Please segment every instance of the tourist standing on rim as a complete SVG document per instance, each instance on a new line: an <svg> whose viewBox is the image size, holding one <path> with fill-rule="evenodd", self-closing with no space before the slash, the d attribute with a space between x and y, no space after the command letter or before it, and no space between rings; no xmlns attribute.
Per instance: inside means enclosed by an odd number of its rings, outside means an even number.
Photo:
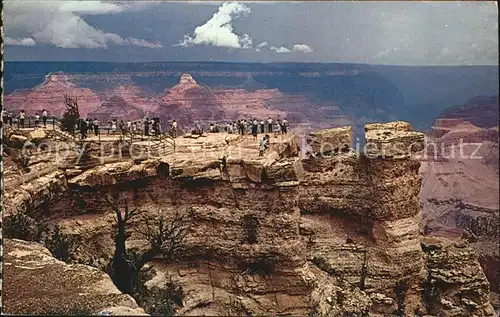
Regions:
<svg viewBox="0 0 500 317"><path fill-rule="evenodd" d="M117 123L116 119L113 119L112 122L112 133L114 134L116 132L117 128Z"/></svg>
<svg viewBox="0 0 500 317"><path fill-rule="evenodd" d="M282 133L285 134L287 133L288 122L285 117L282 122Z"/></svg>
<svg viewBox="0 0 500 317"><path fill-rule="evenodd" d="M273 127L273 120L269 117L268 121L267 119L268 129L268 133L272 133Z"/></svg>
<svg viewBox="0 0 500 317"><path fill-rule="evenodd" d="M80 127L81 139L85 139L87 135L87 128L88 130L87 124L87 120L80 119Z"/></svg>
<svg viewBox="0 0 500 317"><path fill-rule="evenodd" d="M176 120L173 120L172 125L171 123L172 137L175 138L177 137L177 124Z"/></svg>
<svg viewBox="0 0 500 317"><path fill-rule="evenodd" d="M144 134L145 136L149 136L149 127L150 121L148 117L147 116L144 122Z"/></svg>
<svg viewBox="0 0 500 317"><path fill-rule="evenodd" d="M262 134L265 133L265 125L263 120L261 120L260 123L260 130Z"/></svg>
<svg viewBox="0 0 500 317"><path fill-rule="evenodd" d="M12 126L13 122L13 115L11 111L8 111L7 113L8 123L9 121L9 126Z"/></svg>
<svg viewBox="0 0 500 317"><path fill-rule="evenodd" d="M24 126L26 114L24 110L21 110L19 114L19 124L21 128L24 128Z"/></svg>
<svg viewBox="0 0 500 317"><path fill-rule="evenodd" d="M269 138L270 138L268 134L266 134L261 140L259 146L259 156L263 156L264 152L268 149L269 145Z"/></svg>
<svg viewBox="0 0 500 317"><path fill-rule="evenodd" d="M1 112L2 116L2 119L4 123L7 123L8 119L7 114L8 114L6 110L5 109L4 107Z"/></svg>
<svg viewBox="0 0 500 317"><path fill-rule="evenodd" d="M245 129L245 124L243 120L239 120L239 130L241 135L244 135Z"/></svg>
<svg viewBox="0 0 500 317"><path fill-rule="evenodd" d="M93 131L93 124L91 118L88 118L86 124L87 122L87 133L92 133Z"/></svg>
<svg viewBox="0 0 500 317"><path fill-rule="evenodd" d="M132 124L131 120L128 120L127 122L127 126L126 130L129 132L131 132L131 128Z"/></svg>
<svg viewBox="0 0 500 317"><path fill-rule="evenodd" d="M258 123L256 119L255 118L252 122L252 124L251 128L252 134L255 139L257 139L258 129Z"/></svg>
<svg viewBox="0 0 500 317"><path fill-rule="evenodd" d="M95 136L98 136L99 132L99 126L100 122L96 119L98 118L94 118L93 125Z"/></svg>
<svg viewBox="0 0 500 317"><path fill-rule="evenodd" d="M35 113L35 128L38 128L39 124L40 117L38 113Z"/></svg>
<svg viewBox="0 0 500 317"><path fill-rule="evenodd" d="M44 108L42 111L42 118L43 126L46 127L47 117L48 117L48 113Z"/></svg>

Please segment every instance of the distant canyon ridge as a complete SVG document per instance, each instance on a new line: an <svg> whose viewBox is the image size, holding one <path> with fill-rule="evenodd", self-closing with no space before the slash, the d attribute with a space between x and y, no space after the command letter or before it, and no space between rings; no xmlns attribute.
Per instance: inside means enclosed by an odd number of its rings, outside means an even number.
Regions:
<svg viewBox="0 0 500 317"><path fill-rule="evenodd" d="M188 126L197 121L219 121L245 119L287 118L298 129L317 129L326 127L350 125L359 133L365 123L396 120L407 120L418 130L428 130L436 116L447 107L466 103L471 98L478 95L491 95L497 92L498 69L494 67L402 67L342 64L288 63L266 64L238 63L88 63L66 62L53 63L9 62L5 64L5 82L6 94L4 100L6 109L16 112L23 109L30 114L46 109L51 115L60 116L65 110L63 94L78 96L81 115L106 121L112 118L128 120L156 115L166 121L176 119L183 126Z"/></svg>

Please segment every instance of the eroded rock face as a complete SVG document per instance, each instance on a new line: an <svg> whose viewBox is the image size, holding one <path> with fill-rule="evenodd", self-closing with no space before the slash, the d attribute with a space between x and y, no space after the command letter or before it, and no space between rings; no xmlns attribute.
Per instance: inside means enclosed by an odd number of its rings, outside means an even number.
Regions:
<svg viewBox="0 0 500 317"><path fill-rule="evenodd" d="M436 238L428 237L422 240L423 248L425 252L428 271L428 277L426 291L426 299L432 308L430 313L452 316L468 316L476 314L482 316L493 316L494 312L489 300L489 284L472 249L462 243L454 243L444 238ZM457 270L458 266L462 269Z"/></svg>
<svg viewBox="0 0 500 317"><path fill-rule="evenodd" d="M120 315L128 311L128 315L148 315L137 304L133 298L120 292L113 283L108 275L92 267L79 264L69 265L52 257L49 251L39 244L15 239L4 239L3 276L4 280L2 294L4 312L11 314L33 314L56 315L66 314L83 315L95 314L101 311L108 311L115 315Z"/></svg>
<svg viewBox="0 0 500 317"><path fill-rule="evenodd" d="M420 163L412 157L412 147L391 156L365 155L351 151L306 158L297 158L293 138L272 137L270 151L259 158L257 144L244 138L216 140L217 134L195 139L181 138L179 151L151 160L110 164L78 174L67 175L68 192L50 201L49 211L58 217L51 220L87 242L82 248L81 258L96 262L111 255L113 250L111 236L113 213L105 201L107 192L118 190L133 206L147 211L142 217L173 213L177 210L189 210L192 223L181 263L172 263L160 258L151 263L157 273L149 284L162 285L169 277L184 288L184 304L177 312L182 315L281 314L329 316L342 314L407 315L430 312L422 295L426 287L429 262L421 246L419 227L419 192L421 181L418 171ZM367 140L379 144L414 143L416 148L421 146L423 134L412 131L407 123L397 122L367 127ZM458 274L470 267L481 268L472 260L468 262L453 261L447 265ZM488 315L487 301L476 301L473 294L463 293L463 298L478 303L474 313ZM133 233L128 244L142 249L144 242ZM131 225L140 226L145 218L138 217ZM466 302L453 304L463 310ZM225 165L218 159L224 156Z"/></svg>
<svg viewBox="0 0 500 317"><path fill-rule="evenodd" d="M477 100L477 105L454 108L444 112L445 117L436 120L432 129L427 136L427 149L423 154L421 167L419 171L423 178L422 187L420 192L422 223L427 235L442 236L459 241L469 241L475 251L491 285L491 291L499 292L500 249L499 242L499 207L498 144L498 116L488 118L495 109L498 115L498 101L481 105L481 100Z"/></svg>

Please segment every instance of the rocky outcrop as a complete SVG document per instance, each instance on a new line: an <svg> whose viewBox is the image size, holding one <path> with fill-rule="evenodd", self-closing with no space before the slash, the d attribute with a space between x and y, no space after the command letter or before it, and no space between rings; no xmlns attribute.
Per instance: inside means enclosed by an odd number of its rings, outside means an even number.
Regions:
<svg viewBox="0 0 500 317"><path fill-rule="evenodd" d="M39 244L15 239L3 239L3 283L2 296L4 312L10 314L26 314L63 315L67 314L74 315L90 315L102 312L106 312L112 315L148 315L137 304L133 298L120 292L113 283L108 275L92 267L79 264L67 264L54 258L48 250Z"/></svg>
<svg viewBox="0 0 500 317"><path fill-rule="evenodd" d="M148 282L150 286L160 286L170 278L183 288L185 296L178 313L184 315L284 314L328 316L342 314L403 315L424 314L430 311L422 294L427 289L428 264L421 246L419 228L419 192L421 180L418 171L420 163L412 155L423 147L423 134L412 131L408 123L395 122L366 126L366 140L374 145L370 153L358 153L352 150L300 158L293 137L272 136L270 149L265 156L258 156L258 145L251 138L213 134L195 139L178 137L175 152L154 159L110 164L67 176L67 192L51 200L47 209L51 220L86 241L79 257L95 264L112 255L113 243L110 236L113 214L104 199L109 192L117 191L135 207L145 210L130 226L140 226L146 218L187 209L192 224L180 263L160 258L150 264L157 274ZM463 298L477 304L474 313L489 316L488 303L465 292ZM339 133L349 138L346 129L329 130L321 134L323 140L334 140ZM459 273L478 263L455 261L448 266ZM145 242L131 230L130 247L142 248ZM461 309L467 304L463 301L452 304ZM10 207L15 196L10 196Z"/></svg>
<svg viewBox="0 0 500 317"><path fill-rule="evenodd" d="M472 315L487 316L493 316L495 313L489 301L489 284L481 269L473 250L462 243L453 243L445 239L427 238L423 238L422 245L426 255L426 260L428 271L427 285L425 289L425 295L428 305L432 307L431 313L439 315L454 316L468 316ZM462 268L457 271L457 267Z"/></svg>

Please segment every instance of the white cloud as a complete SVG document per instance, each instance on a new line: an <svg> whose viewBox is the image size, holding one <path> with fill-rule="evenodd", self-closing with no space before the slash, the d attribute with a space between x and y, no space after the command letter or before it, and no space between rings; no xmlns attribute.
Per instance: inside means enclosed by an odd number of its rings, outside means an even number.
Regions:
<svg viewBox="0 0 500 317"><path fill-rule="evenodd" d="M21 46L32 46L36 45L36 42L31 38L16 38L6 37L5 39L5 43L6 45Z"/></svg>
<svg viewBox="0 0 500 317"><path fill-rule="evenodd" d="M239 49L240 48L250 48L252 44L252 38L247 34L239 35L234 33L232 25L233 20L250 13L250 9L243 4L235 2L231 3L223 3L214 14L211 19L201 26L196 27L193 36L189 35L185 35L183 40L175 46L207 45Z"/></svg>
<svg viewBox="0 0 500 317"><path fill-rule="evenodd" d="M277 53L287 53L291 52L291 50L283 46L279 47L272 46L269 48Z"/></svg>
<svg viewBox="0 0 500 317"><path fill-rule="evenodd" d="M66 2L62 2L60 6L60 12L68 12L84 14L104 14L121 12L127 9L127 6L110 3L105 3L98 1L70 1Z"/></svg>
<svg viewBox="0 0 500 317"><path fill-rule="evenodd" d="M107 48L109 43L120 45L131 45L152 48L161 48L162 44L135 38L124 38L114 33L107 33L88 24L79 14L105 14L116 13L130 9L134 5L121 5L98 1L61 1L35 2L18 0L5 2L5 16L6 34L20 38L30 38L37 44L48 44L63 48Z"/></svg>
<svg viewBox="0 0 500 317"><path fill-rule="evenodd" d="M315 51L309 46L305 44L295 44L292 49L293 52L299 52L310 53Z"/></svg>
<svg viewBox="0 0 500 317"><path fill-rule="evenodd" d="M269 45L267 41L265 41L261 42L261 43L257 45L257 48L261 48L265 47Z"/></svg>

